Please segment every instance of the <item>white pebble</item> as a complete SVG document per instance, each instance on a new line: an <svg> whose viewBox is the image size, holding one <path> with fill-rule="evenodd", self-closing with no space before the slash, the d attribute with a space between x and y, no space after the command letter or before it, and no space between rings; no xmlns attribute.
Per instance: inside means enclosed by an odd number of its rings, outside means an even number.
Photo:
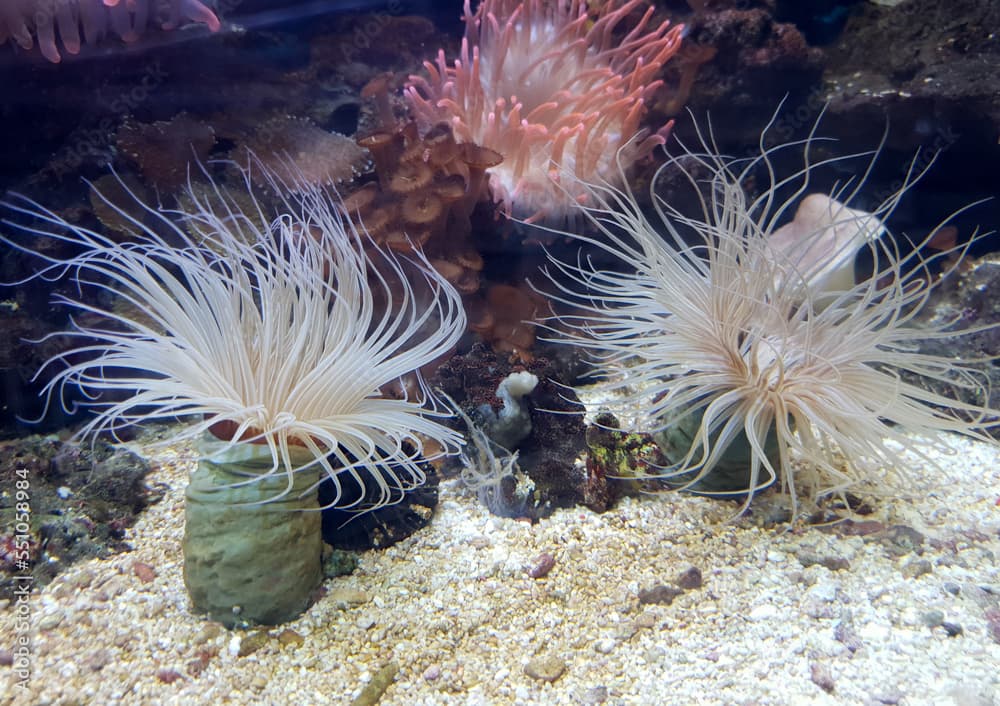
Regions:
<svg viewBox="0 0 1000 706"><path fill-rule="evenodd" d="M763 604L754 608L748 615L749 620L757 622L772 620L778 616L778 609L772 604Z"/></svg>

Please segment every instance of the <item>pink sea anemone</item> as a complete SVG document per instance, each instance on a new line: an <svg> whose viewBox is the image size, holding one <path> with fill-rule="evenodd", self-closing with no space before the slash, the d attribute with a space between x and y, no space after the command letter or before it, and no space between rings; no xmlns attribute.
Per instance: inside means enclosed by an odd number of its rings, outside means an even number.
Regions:
<svg viewBox="0 0 1000 706"><path fill-rule="evenodd" d="M188 22L205 24L212 32L219 31L220 21L213 11L199 0L0 0L0 45L10 39L26 51L33 49L36 41L41 54L51 62L58 63L63 59L59 49L73 55L78 54L83 41L89 44L95 43L111 32L127 43L136 41L143 32L150 21L157 21L162 29L170 30Z"/></svg>
<svg viewBox="0 0 1000 706"><path fill-rule="evenodd" d="M617 27L645 4L640 0L604 2L596 13L589 12L586 0L529 1L484 0L474 15L465 0L466 33L459 57L450 67L442 49L434 63L424 62L429 77L412 76L405 92L417 120L425 129L442 120L450 123L459 139L489 147L504 155L503 164L492 170L494 195L513 216L556 224L571 215L573 202L585 199L586 189L574 182L619 181L615 154L628 166L664 142L670 123L653 132L641 127L649 97L663 84L658 78L662 65L679 49L683 25L670 28L668 20L651 28L652 7L648 7L631 29L617 33Z"/></svg>

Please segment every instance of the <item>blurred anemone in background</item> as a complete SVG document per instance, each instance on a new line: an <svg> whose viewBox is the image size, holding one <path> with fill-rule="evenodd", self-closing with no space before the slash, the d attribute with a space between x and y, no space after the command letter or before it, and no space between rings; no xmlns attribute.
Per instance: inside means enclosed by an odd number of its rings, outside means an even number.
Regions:
<svg viewBox="0 0 1000 706"><path fill-rule="evenodd" d="M443 120L452 126L458 140L485 146L504 155L503 163L491 170L494 195L512 215L533 222L561 223L574 214L574 201L586 199L586 190L566 174L584 181L621 183L614 155L628 166L665 142L670 123L653 132L642 127L649 99L663 84L658 77L663 64L679 50L683 26L669 27L669 20L652 26L653 7L648 7L633 24L629 18L645 5L639 0L605 2L593 14L584 0L561 0L557 2L484 0L473 15L468 0L465 4L466 33L458 59L450 66L442 49L434 63L424 62L428 77L412 76L406 90L407 98L423 130Z"/></svg>
<svg viewBox="0 0 1000 706"><path fill-rule="evenodd" d="M25 51L30 51L37 45L40 52L49 62L60 63L64 52L73 55L79 54L82 44L94 44L111 34L128 43L136 42L152 22L167 31L188 23L203 24L214 33L220 29L220 21L212 9L198 0L0 0L0 44L10 40Z"/></svg>

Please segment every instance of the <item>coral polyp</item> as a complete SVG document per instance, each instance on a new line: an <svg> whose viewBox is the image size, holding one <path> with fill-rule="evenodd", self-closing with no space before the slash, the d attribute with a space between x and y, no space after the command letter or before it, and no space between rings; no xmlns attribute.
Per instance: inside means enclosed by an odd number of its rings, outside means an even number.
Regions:
<svg viewBox="0 0 1000 706"><path fill-rule="evenodd" d="M661 87L660 69L680 47L682 26L652 25L653 8L637 0L604 2L594 14L585 0L540 1L485 0L474 14L465 0L466 31L459 58L450 66L442 49L434 63L425 62L427 77L413 76L405 92L414 113L424 129L441 121L449 122L460 141L477 143L503 154L503 163L491 171L494 196L512 214L530 221L560 223L573 214L574 201L587 198L587 191L574 181L619 181L614 155L627 164L649 154L653 148L664 143L669 123L651 132L642 125L651 96ZM642 12L637 22L628 26L631 15Z"/></svg>

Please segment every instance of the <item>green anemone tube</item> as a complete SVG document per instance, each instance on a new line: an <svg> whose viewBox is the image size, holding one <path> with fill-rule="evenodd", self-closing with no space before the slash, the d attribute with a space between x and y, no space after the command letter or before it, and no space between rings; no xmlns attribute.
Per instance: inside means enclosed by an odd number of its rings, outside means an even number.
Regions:
<svg viewBox="0 0 1000 706"><path fill-rule="evenodd" d="M728 444L710 469L694 470L671 477L667 482L674 487L686 486L687 490L708 495L731 495L748 492L755 485L754 493L761 490L760 483L766 480L767 470L760 468L760 478L752 479L751 474L754 453L744 431L740 431ZM651 435L670 463L682 463L694 444L700 444L702 418L700 414L688 414L675 419L664 429ZM777 435L772 426L765 439L764 448L766 458L774 469L780 469L779 449ZM710 434L710 444L713 450L718 440L718 432ZM697 448L694 458L698 457L702 450Z"/></svg>
<svg viewBox="0 0 1000 706"><path fill-rule="evenodd" d="M288 476L281 473L268 475L274 464L267 445L243 443L224 450L223 442L203 439L200 450L203 455L197 470L193 473L186 492L186 525L183 546L185 583L195 611L229 626L251 623L274 625L294 619L308 607L310 597L322 580L321 515L315 488L320 478L320 466L293 473L293 487L287 491ZM305 463L314 458L303 449L291 448L293 464ZM256 476L261 479L236 487L228 487Z"/></svg>

